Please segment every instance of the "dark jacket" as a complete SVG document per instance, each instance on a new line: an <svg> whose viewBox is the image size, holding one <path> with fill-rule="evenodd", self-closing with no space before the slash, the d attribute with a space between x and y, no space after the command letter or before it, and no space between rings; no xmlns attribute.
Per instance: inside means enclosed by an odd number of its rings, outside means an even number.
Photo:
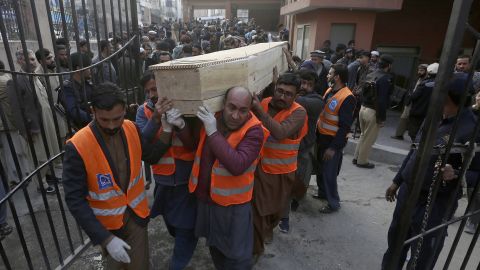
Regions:
<svg viewBox="0 0 480 270"><path fill-rule="evenodd" d="M364 87L363 98L363 106L376 110L377 123L386 121L386 111L389 106L390 101L389 99L394 87L393 82L393 78L392 74L386 72L380 69L378 69L371 73L366 76L366 82L375 82L373 87L368 91L372 91L371 94L365 92L367 91Z"/></svg>
<svg viewBox="0 0 480 270"><path fill-rule="evenodd" d="M89 109L89 104L87 103L91 101L91 96L93 88L89 82L85 82L83 85L75 80L65 81L63 90L60 94L60 101L62 105L65 109L68 121L77 128L79 129L86 126L92 120Z"/></svg>
<svg viewBox="0 0 480 270"><path fill-rule="evenodd" d="M459 126L460 127L457 131L454 142L464 144L469 141L470 138L473 134L473 132L477 118L471 110L467 108L458 116ZM399 186L404 182L409 186L413 186L413 180L414 166L417 153L417 150L410 150L399 171L393 181ZM455 116L447 119L443 119L439 124L437 130L435 145L447 145L449 135L456 119ZM433 154L430 161L427 165L428 166L423 185L420 200L425 200L428 194L428 191L433 179L434 170L434 166L438 156ZM447 182L446 185L440 185L438 196L444 196L450 194L455 188L456 184L459 179ZM459 169L462 164L462 159L460 154L451 154L448 160L448 164L451 164L454 169ZM419 142L423 128L422 128L419 135L416 138L416 142Z"/></svg>
<svg viewBox="0 0 480 270"><path fill-rule="evenodd" d="M24 75L17 75L16 85L13 79L7 82L7 91L10 103L10 107L13 117L13 124L15 128L19 130L20 134L25 137L27 133L40 133L40 123L42 115L40 105L35 97L35 90L31 84L28 76ZM25 114L25 120L22 115L22 109Z"/></svg>
<svg viewBox="0 0 480 270"><path fill-rule="evenodd" d="M434 79L428 79L421 82L416 88L409 96L410 106L410 111L409 116L414 117L420 118L424 118L427 114L431 95L433 91L434 83Z"/></svg>
<svg viewBox="0 0 480 270"><path fill-rule="evenodd" d="M62 177L65 196L65 200L70 211L80 226L87 234L95 245L103 243L111 234L98 220L94 214L86 199L88 195L88 188L86 178L86 170L85 165L81 157L72 143L68 142L65 147L65 156L63 166L63 173ZM153 128L143 134L149 134L142 137L140 130L137 128L138 133L142 144L142 160L149 163L156 163L170 146L159 141L151 144L154 134L158 131ZM109 162L112 162L107 150L107 147L99 137L101 136L95 123L93 121L90 125ZM139 222L148 222L148 219L140 221L140 217L136 216L133 211L128 208L133 218ZM127 142L123 130L121 131L125 142ZM126 149L127 159L129 161L128 151ZM111 166L112 170L116 166ZM113 170L113 175L117 174Z"/></svg>
<svg viewBox="0 0 480 270"><path fill-rule="evenodd" d="M296 100L296 102L303 106L307 112L308 120L308 132L306 136L302 140L300 146L299 151L305 150L309 148L316 143L316 128L317 122L319 115L323 109L324 103L322 98L318 93L312 92L314 93L308 93L303 96L299 96Z"/></svg>

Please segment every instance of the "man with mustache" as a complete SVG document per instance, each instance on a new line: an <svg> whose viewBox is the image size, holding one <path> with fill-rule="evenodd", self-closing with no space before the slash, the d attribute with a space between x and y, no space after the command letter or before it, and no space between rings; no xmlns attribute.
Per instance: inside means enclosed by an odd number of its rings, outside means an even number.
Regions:
<svg viewBox="0 0 480 270"><path fill-rule="evenodd" d="M143 133L132 121L124 120L127 108L124 96L120 89L115 85L110 83L104 83L95 87L92 94L91 103L94 120L75 134L66 144L63 171L63 184L65 195L65 200L70 211L80 226L87 234L95 245L101 245L106 255L107 269L149 269L148 237L147 228L149 217L149 210L144 185L144 178L142 172L142 160L152 164L157 162L166 152L170 145L172 132L163 132L157 141L152 142L156 132L161 125L168 125L164 113L172 107L171 100L163 98L155 104L155 111L152 117L157 125L144 128Z"/></svg>
<svg viewBox="0 0 480 270"><path fill-rule="evenodd" d="M254 200L254 254L257 258L264 253L264 242L270 242L273 237L273 230L279 223L289 202L292 187L295 180L295 173L297 169L297 159L299 146L302 139L307 133L308 127L306 111L301 105L295 102L300 90L301 82L296 74L287 73L280 76L276 83L273 97L265 98L260 102L256 96L253 103L252 110L262 123L264 127L271 132L262 151L262 157L255 173Z"/></svg>

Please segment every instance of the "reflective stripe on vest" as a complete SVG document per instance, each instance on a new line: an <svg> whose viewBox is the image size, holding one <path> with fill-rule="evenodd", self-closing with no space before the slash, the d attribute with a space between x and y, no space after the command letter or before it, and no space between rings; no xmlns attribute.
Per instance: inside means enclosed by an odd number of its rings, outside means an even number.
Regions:
<svg viewBox="0 0 480 270"><path fill-rule="evenodd" d="M101 224L108 230L113 230L120 229L123 225L123 215L128 205L135 214L141 218L146 218L149 214L148 203L144 194L145 192L141 162L142 152L140 139L137 128L133 122L125 120L122 126L122 131L125 135L128 152L130 159L130 171L128 187L125 193L119 187L103 150L96 138L91 125L80 130L69 140L76 149L82 160L85 167L88 192L87 200L93 212Z"/></svg>
<svg viewBox="0 0 480 270"><path fill-rule="evenodd" d="M93 212L96 216L112 216L123 215L126 209L126 206L122 206L122 207L110 209L107 209L91 208Z"/></svg>
<svg viewBox="0 0 480 270"><path fill-rule="evenodd" d="M292 172L297 169L297 159L299 146L302 139L308 132L308 118L305 116L303 125L299 131L296 139L285 138L281 140L277 140L271 136L267 140L262 151L262 157L260 161L261 165L263 171L270 174L283 174ZM290 107L290 108L279 111L273 118L276 122L280 123L289 117L295 111L303 107L294 101ZM269 104L272 98L267 98L262 100L261 105L264 111L268 113L269 108Z"/></svg>
<svg viewBox="0 0 480 270"><path fill-rule="evenodd" d="M341 107L346 98L353 95L348 87L344 87L336 92L336 93L327 100L323 110L319 117L317 124L317 128L319 133L324 135L335 136L339 128L339 118L338 114ZM324 95L324 100L333 89L329 88Z"/></svg>
<svg viewBox="0 0 480 270"><path fill-rule="evenodd" d="M251 201L253 192L254 174L258 161L258 157L241 175L235 176L233 175L216 160L213 164L210 179L210 196L213 202L220 205L225 206L245 203ZM263 144L268 136L268 131L261 126L261 122L250 112L251 118L238 130L234 131L226 138L229 145L235 150L237 146L243 139L248 130L255 126L262 127L264 137ZM189 182L189 190L192 194L197 187L200 170L201 156L206 138L205 130L202 126L200 133L200 140L195 157Z"/></svg>

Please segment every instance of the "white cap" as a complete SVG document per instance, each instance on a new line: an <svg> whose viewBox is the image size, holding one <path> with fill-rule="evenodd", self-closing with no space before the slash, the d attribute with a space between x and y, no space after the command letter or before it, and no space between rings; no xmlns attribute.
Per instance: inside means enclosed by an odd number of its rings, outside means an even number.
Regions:
<svg viewBox="0 0 480 270"><path fill-rule="evenodd" d="M144 48L140 47L140 53L143 53L145 51Z"/></svg>
<svg viewBox="0 0 480 270"><path fill-rule="evenodd" d="M152 30L148 32L148 34L155 35L157 34L157 32Z"/></svg>
<svg viewBox="0 0 480 270"><path fill-rule="evenodd" d="M373 55L378 56L380 56L380 53L377 51L374 50L372 51L371 52L372 57Z"/></svg>
<svg viewBox="0 0 480 270"><path fill-rule="evenodd" d="M434 63L430 64L427 68L427 73L430 74L437 74L438 72L439 64L437 63Z"/></svg>

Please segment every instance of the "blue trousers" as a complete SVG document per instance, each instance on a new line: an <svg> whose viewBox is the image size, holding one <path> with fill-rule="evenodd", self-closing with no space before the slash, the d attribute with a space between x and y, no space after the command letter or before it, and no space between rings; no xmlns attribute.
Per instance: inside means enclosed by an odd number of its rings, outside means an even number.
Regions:
<svg viewBox="0 0 480 270"><path fill-rule="evenodd" d="M326 149L318 149L317 159L319 163L317 175L317 183L319 191L319 196L323 196L327 199L329 207L335 210L340 209L340 200L338 192L337 181L337 177L341 163L343 155L342 151L336 151L332 159L325 161L323 160L323 156Z"/></svg>
<svg viewBox="0 0 480 270"><path fill-rule="evenodd" d="M416 269L429 270L433 269L439 255L443 247L444 241L447 235L446 230L443 234L439 231L424 237L423 244L419 256ZM408 197L407 186L406 184L402 184L398 192L397 203L394 211L392 221L388 233L388 248L383 257L382 264L382 270L387 270L387 265L392 255L392 245L399 229L400 216L406 201ZM427 230L440 224L441 224L446 211L448 198L437 197L437 198L433 207L427 224ZM425 210L425 203L419 202L413 210L411 224L407 235L407 239L412 237L420 233L423 217ZM417 241L413 241L410 245L405 245L402 251L397 268L390 270L400 270L402 269L406 259L408 251L411 247L411 251L412 257L417 245ZM438 250L435 250L435 246L439 241L439 246ZM455 212L456 207L455 205L453 212Z"/></svg>
<svg viewBox="0 0 480 270"><path fill-rule="evenodd" d="M167 224L167 223L166 219L165 222L167 225L167 228L170 234L175 237L175 242L174 246L173 255L169 266L169 270L181 270L185 268L188 264L192 257L196 247L198 240L194 234L194 229L186 229L176 228Z"/></svg>
<svg viewBox="0 0 480 270"><path fill-rule="evenodd" d="M219 270L248 270L252 269L252 259L250 258L238 259L227 258L220 250L215 247L211 246L209 248L212 259L216 269Z"/></svg>

